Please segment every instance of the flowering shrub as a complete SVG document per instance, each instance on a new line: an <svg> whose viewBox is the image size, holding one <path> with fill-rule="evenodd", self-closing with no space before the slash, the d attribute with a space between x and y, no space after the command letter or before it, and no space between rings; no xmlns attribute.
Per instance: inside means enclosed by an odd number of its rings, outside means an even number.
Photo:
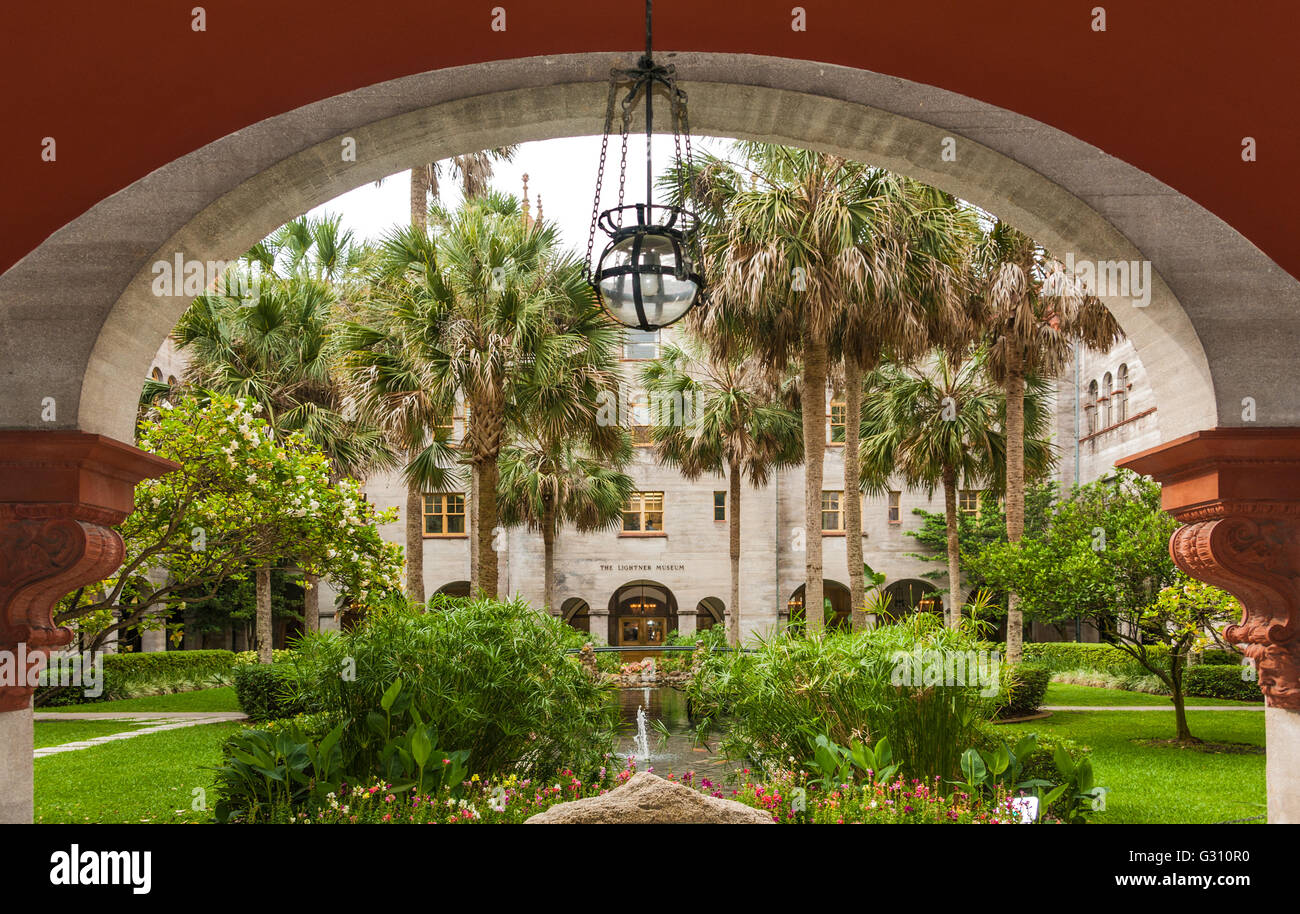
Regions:
<svg viewBox="0 0 1300 914"><path fill-rule="evenodd" d="M553 779L537 781L513 775L492 781L473 776L457 790L447 787L435 793L402 796L383 780L330 793L318 808L293 812L286 810L274 820L303 824L517 824L560 803L602 795L626 782L637 771L634 760L621 767L604 767L588 782L566 769ZM848 784L825 793L806 785L805 775L787 771L765 779L750 779L751 771L744 769L740 788L727 790L690 772L674 780L715 798L730 799L770 813L777 824L1015 824L1020 818L1005 795L989 801L959 793L944 797L934 784L896 779L886 784Z"/></svg>
<svg viewBox="0 0 1300 914"><path fill-rule="evenodd" d="M376 525L393 521L394 513L377 514L351 479L333 480L329 459L300 434L277 437L267 422L256 415L260 406L214 394L208 401L187 396L176 404L162 403L156 417L139 425L138 447L176 462L180 468L159 478L142 481L135 489L136 510L118 528L126 548L121 568L84 602L66 599L56 617L60 624L74 623L86 634L102 639L108 632L127 626L160 628L187 597L214 593L224 581L246 577L257 566L298 567L306 573L329 578L361 600L377 600L400 590L401 548L380 538Z"/></svg>
<svg viewBox="0 0 1300 914"><path fill-rule="evenodd" d="M731 797L747 805L770 812L777 823L796 824L1017 824L1020 820L1019 813L1009 807L1011 798L1003 792L992 798L973 797L962 792L942 793L938 777L928 781L898 777L885 783L870 782L842 784L828 791L818 791L807 784L806 776L787 771L761 782L747 780Z"/></svg>

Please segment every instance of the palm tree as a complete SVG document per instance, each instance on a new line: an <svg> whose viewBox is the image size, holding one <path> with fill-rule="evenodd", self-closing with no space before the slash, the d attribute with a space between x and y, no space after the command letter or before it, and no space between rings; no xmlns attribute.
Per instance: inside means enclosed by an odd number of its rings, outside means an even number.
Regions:
<svg viewBox="0 0 1300 914"><path fill-rule="evenodd" d="M864 625L865 583L860 499L851 495L860 491L859 429L861 420L863 372L873 369L886 354L903 361L919 357L934 343L959 337L967 330L964 309L963 267L979 230L974 210L942 191L875 167L863 175L871 216L859 241L859 252L868 265L859 294L848 296L832 339L832 355L842 359L845 418L843 447L846 547L854 628Z"/></svg>
<svg viewBox="0 0 1300 914"><path fill-rule="evenodd" d="M565 438L544 440L539 436L503 448L500 458L499 501L501 522L507 525L523 524L542 535L544 551L544 605L551 614L557 611L554 600L554 554L556 537L561 527L571 525L581 532L592 532L617 526L621 520L625 503L636 486L632 478L617 469L632 458L631 438L623 434L619 453L607 453L597 458L576 448Z"/></svg>
<svg viewBox="0 0 1300 914"><path fill-rule="evenodd" d="M354 270L366 260L366 252L352 243L349 233L341 232L337 218L295 220L248 252L243 261L249 270L232 269L216 288L196 298L173 331L174 340L191 356L184 381L189 385L255 401L276 433L301 432L325 453L335 476L363 476L374 468L390 465L393 459L382 431L349 410L339 378L337 355L332 342L333 317ZM270 567L256 569L258 653L260 662L271 661ZM315 580L308 582L304 611L307 628L315 628L319 595Z"/></svg>
<svg viewBox="0 0 1300 914"><path fill-rule="evenodd" d="M894 476L909 488L924 488L931 497L936 487L943 487L946 519L949 599L945 617L950 628L960 623L960 571L958 486L988 485L993 490L1001 489L1006 443L1004 428L1005 398L1001 389L988 374L985 354L980 350L963 359L941 350L922 362L905 365L889 362L868 374L865 383L866 405L861 423L863 446L862 482L868 489L883 490ZM1035 476L1046 473L1054 459L1048 437L1050 415L1046 402L1046 383L1031 377L1025 408L1029 437L1025 440L1026 462Z"/></svg>
<svg viewBox="0 0 1300 914"><path fill-rule="evenodd" d="M511 423L521 416L587 434L595 448L612 433L593 420L598 391L615 388L613 352L618 335L601 316L577 260L559 254L556 226L538 221L525 225L517 199L493 192L467 201L453 213L434 207L432 239L415 229L394 232L381 247L382 273L372 290L369 320L346 330L355 377L365 381L378 352L403 366L412 383L405 384L402 396L428 404L405 412L429 418L462 401L469 415L460 458L471 471L471 587L495 598L499 572L492 538L497 525L498 462ZM436 455L426 451L428 468L436 469Z"/></svg>
<svg viewBox="0 0 1300 914"><path fill-rule="evenodd" d="M439 452L447 442L439 439L438 429L445 420L443 416L428 416L421 403L418 391L407 391L404 405L395 413L390 410L395 398L402 399L396 391L375 392L386 399L390 408L382 410L395 423L388 427L396 440L406 446L408 469L422 462L427 472L409 471L404 474L406 485L406 501L403 513L406 562L406 594L412 602L423 603L425 598L423 571L423 506L424 492L440 488L446 476L444 464L439 460L430 460L429 445ZM495 162L512 160L518 146L511 145L455 156L449 159L414 167L410 173L410 222L412 229L422 236L427 236L430 200L436 205L441 202L441 180L445 174L455 176L459 183L463 198L467 200L485 194L489 188ZM428 422L410 423L423 413ZM477 553L472 553L471 566L476 565ZM471 504L476 500L476 491L470 491Z"/></svg>
<svg viewBox="0 0 1300 914"><path fill-rule="evenodd" d="M832 338L848 303L868 295L877 267L871 250L863 244L880 204L867 185L868 168L837 156L801 149L742 142L743 167L706 155L687 183L704 217L705 266L714 291L697 320L709 343L725 354L728 339L752 339L761 362L776 372L797 361L800 366L805 482L805 605L823 605L821 504L826 433L827 381ZM820 631L823 621L816 612L807 614L808 632Z"/></svg>
<svg viewBox="0 0 1300 914"><path fill-rule="evenodd" d="M651 433L660 462L677 467L685 478L692 480L707 472L727 476L729 487L726 512L729 528L731 576L729 640L735 647L740 644L741 481L745 475L756 489L766 484L772 470L799 463L802 453L799 418L789 404L789 394L756 357L734 355L728 359L710 358L698 341L690 340L686 346L666 345L659 359L642 368L642 383L661 407ZM671 421L661 422L667 402L676 412Z"/></svg>
<svg viewBox="0 0 1300 914"><path fill-rule="evenodd" d="M990 373L1003 386L1007 400L1006 517L1008 539L1015 543L1023 536L1025 487L1025 385L1028 374L1053 377L1068 364L1075 341L1092 350L1105 351L1123 336L1117 322L1099 299L1083 290L1034 240L998 219L983 237L973 255L972 309L986 346ZM1023 620L1015 593L1009 595L1007 661L1018 662L1022 653Z"/></svg>

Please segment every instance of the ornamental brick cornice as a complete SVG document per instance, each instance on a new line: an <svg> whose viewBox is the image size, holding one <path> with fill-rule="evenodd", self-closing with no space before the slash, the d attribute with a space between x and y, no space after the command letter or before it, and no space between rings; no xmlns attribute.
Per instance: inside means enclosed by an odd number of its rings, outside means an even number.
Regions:
<svg viewBox="0 0 1300 914"><path fill-rule="evenodd" d="M1188 435L1126 459L1117 464L1151 477L1162 484L1162 506L1184 524L1171 537L1170 552L1175 563L1188 574L1234 594L1243 605L1243 620L1227 629L1224 636L1255 661L1262 690L1269 706L1300 711L1300 428L1212 429Z"/></svg>
<svg viewBox="0 0 1300 914"><path fill-rule="evenodd" d="M141 479L158 477L177 468L176 464L106 437L65 431L0 431L0 649L16 659L20 654L35 664L43 663L46 654L71 643L72 631L54 624L51 611L59 599L77 588L100 580L116 571L123 556L123 542L113 527L134 510L133 489ZM23 709L30 702L32 690L28 685L0 685L0 712Z"/></svg>

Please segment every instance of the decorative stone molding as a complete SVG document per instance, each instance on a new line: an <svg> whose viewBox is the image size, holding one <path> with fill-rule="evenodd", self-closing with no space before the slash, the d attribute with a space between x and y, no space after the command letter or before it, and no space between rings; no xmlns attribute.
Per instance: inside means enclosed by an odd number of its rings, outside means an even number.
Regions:
<svg viewBox="0 0 1300 914"><path fill-rule="evenodd" d="M1234 594L1244 606L1243 619L1224 634L1255 662L1267 706L1300 711L1300 428L1229 428L1197 432L1123 460L1119 464L1163 483L1162 506L1184 524L1171 538L1170 553L1176 564L1190 575Z"/></svg>
<svg viewBox="0 0 1300 914"><path fill-rule="evenodd" d="M71 643L72 632L53 623L53 607L65 594L110 575L121 562L124 543L113 528L134 509L133 488L141 479L158 477L176 468L176 464L103 436L64 431L0 431L0 649L13 659L24 657L29 667L43 663L47 654ZM33 689L25 685L0 685L0 712L24 709L30 701Z"/></svg>

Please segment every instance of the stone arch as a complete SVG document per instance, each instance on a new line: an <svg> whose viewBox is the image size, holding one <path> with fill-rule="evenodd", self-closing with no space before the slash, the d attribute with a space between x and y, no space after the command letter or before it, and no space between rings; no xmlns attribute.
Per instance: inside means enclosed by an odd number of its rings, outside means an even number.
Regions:
<svg viewBox="0 0 1300 914"><path fill-rule="evenodd" d="M726 610L725 603L721 598L710 596L702 599L698 602L696 612L696 632L718 625L724 625L726 621Z"/></svg>
<svg viewBox="0 0 1300 914"><path fill-rule="evenodd" d="M902 579L891 583L884 588L884 592L891 597L888 614L896 619L918 611L943 613L943 602L934 583L918 579Z"/></svg>
<svg viewBox="0 0 1300 914"><path fill-rule="evenodd" d="M678 625L678 605L676 595L662 583L646 579L638 579L626 583L614 591L609 600L609 644L624 646L642 645L651 646L664 644L668 634Z"/></svg>
<svg viewBox="0 0 1300 914"><path fill-rule="evenodd" d="M204 261L231 260L283 222L356 186L420 163L499 144L594 133L600 126L608 67L618 56L593 53L496 61L414 75L326 99L260 122L169 163L73 220L0 277L0 299L7 312L0 359L29 367L0 401L0 428L41 427L36 402L49 395L61 402L55 426L130 440L137 380L188 301L151 294L152 264L177 255ZM1151 260L1154 288L1147 306L1107 299L1145 364L1179 364L1177 376L1152 378L1166 439L1207 427L1243 424L1239 404L1243 393L1259 394L1262 377L1280 393L1266 403L1269 425L1300 425L1300 402L1286 402L1280 392L1300 388L1300 369L1284 342L1300 332L1300 285L1217 217L1153 178L1062 132L1017 114L936 88L863 70L780 58L692 52L674 55L690 93L695 132L803 145L879 164L951 191L1007 219L1054 250L1081 260ZM376 153L341 162L337 145L344 134ZM950 135L962 146L956 162L943 162L933 151ZM96 256L81 259L77 272L59 269L75 251L93 246ZM1211 250L1223 282L1207 282L1203 255ZM1241 325L1270 327L1270 334L1242 334Z"/></svg>
<svg viewBox="0 0 1300 914"><path fill-rule="evenodd" d="M560 619L579 631L590 633L591 617L589 604L585 599L578 597L571 597L563 601L558 615Z"/></svg>
<svg viewBox="0 0 1300 914"><path fill-rule="evenodd" d="M441 586L435 591L435 595L439 594L453 597L466 598L470 597L470 582L466 580L455 581L449 582Z"/></svg>

